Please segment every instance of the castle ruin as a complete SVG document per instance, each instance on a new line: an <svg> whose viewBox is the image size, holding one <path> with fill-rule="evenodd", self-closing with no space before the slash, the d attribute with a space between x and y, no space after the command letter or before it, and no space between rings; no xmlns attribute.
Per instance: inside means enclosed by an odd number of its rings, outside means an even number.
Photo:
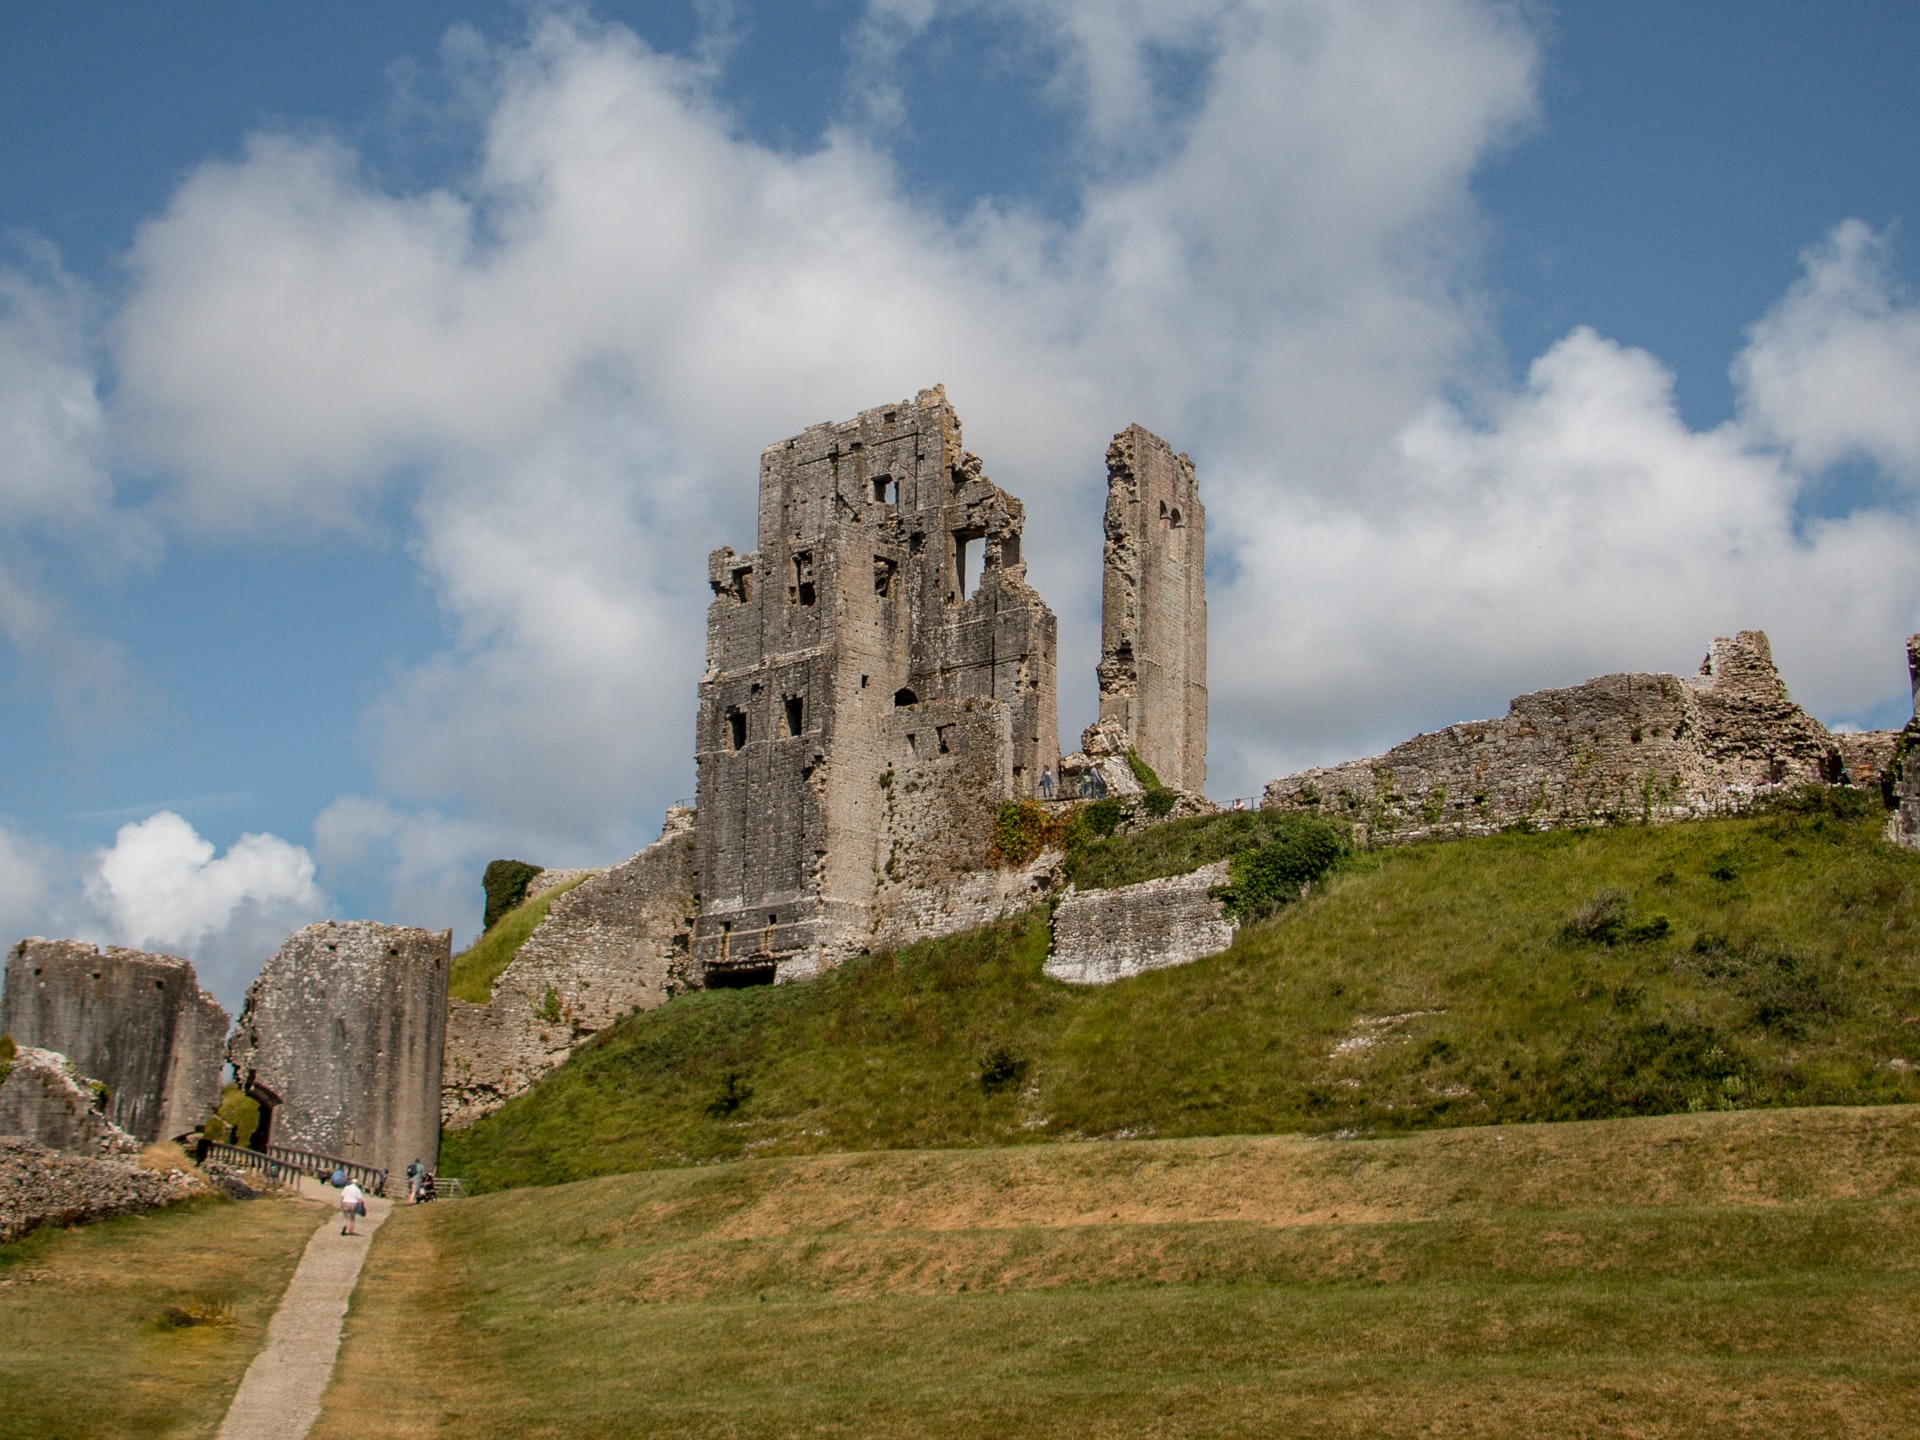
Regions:
<svg viewBox="0 0 1920 1440"><path fill-rule="evenodd" d="M261 1105L261 1122L253 1144L311 1151L396 1173L416 1158L433 1167L438 1152L451 933L359 921L309 924L288 938L251 986L227 1052L241 1086Z"/></svg>
<svg viewBox="0 0 1920 1440"><path fill-rule="evenodd" d="M979 457L964 449L959 419L939 387L837 424L821 424L763 451L759 485L759 549L744 556L724 547L710 555L707 669L699 684L697 830L701 905L692 948L708 985L810 977L864 947L873 932L876 891L887 872L889 776L918 768L949 811L990 810L1000 800L1039 795L1058 767L1055 616L1024 578L1022 505L986 478Z"/></svg>
<svg viewBox="0 0 1920 1440"><path fill-rule="evenodd" d="M174 1138L195 1129L219 1105L224 1046L230 1017L199 984L190 962L177 957L78 941L29 938L16 943L9 953L0 1008L0 1033L10 1034L17 1044L57 1052L82 1074L108 1087L107 1119L142 1143Z"/></svg>
<svg viewBox="0 0 1920 1440"><path fill-rule="evenodd" d="M1114 438L1108 450L1109 491L1106 509L1098 728L1117 725L1119 735L1104 748L1131 749L1167 787L1196 794L1205 790L1207 739L1207 636L1204 573L1205 522L1192 461L1143 428L1133 424ZM1083 742L1090 753L1102 748L1090 732Z"/></svg>
<svg viewBox="0 0 1920 1440"><path fill-rule="evenodd" d="M1716 638L1694 677L1627 672L1519 696L1501 718L1460 723L1407 741L1378 756L1300 772L1268 783L1262 807L1317 811L1356 823L1361 839L1372 843L1485 834L1523 823L1543 828L1624 820L1652 822L1731 813L1776 790L1808 784L1875 783L1892 758L1894 735L1833 733L1794 703L1778 673L1764 632Z"/></svg>
<svg viewBox="0 0 1920 1440"><path fill-rule="evenodd" d="M1055 616L1025 577L1022 503L989 480L941 386L838 423L821 423L762 451L756 550L711 552L706 668L698 687L696 810L668 832L692 828L691 873L670 838L562 897L497 982L487 1006L453 1003L444 1107L449 1124L471 1123L562 1061L572 1046L628 1008L653 1008L680 990L808 979L862 951L972 927L1033 903L1052 881L1044 863L1013 871L995 864L992 833L1003 801L1067 799L1058 737ZM1135 425L1109 446L1100 724L1116 787L1133 783L1122 756L1136 748L1165 784L1196 793L1204 781L1206 743L1204 517L1190 460ZM630 866L632 896L594 899Z"/></svg>

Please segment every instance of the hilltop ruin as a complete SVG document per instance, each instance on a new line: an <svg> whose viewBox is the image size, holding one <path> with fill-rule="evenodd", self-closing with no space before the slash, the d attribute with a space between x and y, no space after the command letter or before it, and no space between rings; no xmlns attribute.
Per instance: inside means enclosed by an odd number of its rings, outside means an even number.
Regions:
<svg viewBox="0 0 1920 1440"><path fill-rule="evenodd" d="M989 479L940 386L767 446L760 461L757 549L710 554L707 665L698 687L696 808L647 852L564 895L497 982L487 1006L452 1005L444 1111L450 1124L471 1121L529 1085L588 1035L632 1008L652 1008L684 988L740 986L810 978L862 951L968 928L1030 904L1051 880L1045 864L1010 871L994 863L993 828L1002 802L1069 800L1058 737L1055 615L1026 579L1023 504ZM1191 461L1139 426L1129 426L1108 447L1100 745L1114 788L1138 790L1122 756L1135 749L1166 785L1199 794L1206 757L1204 514ZM595 898L633 865L628 899ZM584 939L589 908L609 918ZM668 840L691 826L692 848Z"/></svg>
<svg viewBox="0 0 1920 1440"><path fill-rule="evenodd" d="M1876 785L1894 755L1892 732L1833 733L1793 702L1774 665L1765 633L1745 631L1714 640L1696 676L1625 672L1517 697L1499 719L1460 723L1414 738L1379 756L1301 772L1268 783L1263 807L1316 811L1353 822L1363 844L1486 834L1523 823L1541 828L1626 821L1649 823L1735 812L1768 793L1811 783Z"/></svg>

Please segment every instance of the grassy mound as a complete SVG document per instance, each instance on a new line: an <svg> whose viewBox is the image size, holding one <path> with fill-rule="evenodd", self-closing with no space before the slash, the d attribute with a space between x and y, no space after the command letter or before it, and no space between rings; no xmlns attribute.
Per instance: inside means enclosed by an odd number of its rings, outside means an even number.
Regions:
<svg viewBox="0 0 1920 1440"><path fill-rule="evenodd" d="M624 1176L394 1213L375 1240L316 1437L499 1436L1292 1436L1891 1435L1911 1433L1920 1291L1920 1108L1684 1115L1586 1124L1465 1129L1354 1144L1287 1136L781 1158Z"/></svg>
<svg viewBox="0 0 1920 1440"><path fill-rule="evenodd" d="M452 958L448 991L452 997L478 1004L489 1003L494 982L546 916L557 899L589 877L582 876L558 886L533 899L519 903L485 931L472 945Z"/></svg>
<svg viewBox="0 0 1920 1440"><path fill-rule="evenodd" d="M810 985L690 994L605 1031L544 1082L471 1129L447 1136L441 1168L482 1188L562 1182L597 1175L766 1154L991 1145L1087 1137L1359 1132L1760 1107L1905 1102L1920 1098L1920 857L1879 841L1880 815L1841 796L1804 809L1667 827L1508 835L1361 855L1276 919L1245 928L1227 954L1107 987L1080 990L1043 979L1046 915L863 960Z"/></svg>

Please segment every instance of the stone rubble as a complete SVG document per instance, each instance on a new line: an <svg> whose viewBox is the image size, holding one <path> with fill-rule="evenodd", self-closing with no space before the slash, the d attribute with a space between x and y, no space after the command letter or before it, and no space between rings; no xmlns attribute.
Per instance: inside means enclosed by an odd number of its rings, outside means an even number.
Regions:
<svg viewBox="0 0 1920 1440"><path fill-rule="evenodd" d="M0 1137L0 1244L13 1241L44 1224L75 1225L152 1209L209 1193L207 1183L189 1171L170 1168L150 1168L126 1161L70 1155L30 1140Z"/></svg>

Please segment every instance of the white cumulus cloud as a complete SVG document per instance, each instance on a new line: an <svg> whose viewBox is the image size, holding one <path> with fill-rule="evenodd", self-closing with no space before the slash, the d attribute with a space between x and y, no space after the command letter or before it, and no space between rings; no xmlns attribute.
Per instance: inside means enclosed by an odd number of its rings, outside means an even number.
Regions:
<svg viewBox="0 0 1920 1440"><path fill-rule="evenodd" d="M341 140L268 133L190 175L131 249L129 295L111 323L116 384L105 423L159 479L153 513L174 525L278 540L344 524L397 496L413 518L412 552L448 623L444 648L394 675L366 718L378 794L343 797L319 819L314 846L329 876L382 877L394 919L461 926L477 906L477 865L501 853L545 863L609 859L649 839L663 803L688 790L706 550L753 544L758 450L801 428L944 380L990 473L1028 504L1031 576L1061 615L1063 734L1092 719L1104 445L1133 420L1156 429L1197 460L1211 520L1215 790L1246 794L1283 769L1370 752L1414 730L1500 709L1511 694L1616 668L1690 668L1715 632L1766 627L1796 694L1829 719L1866 718L1901 693L1898 640L1920 620L1920 548L1911 496L1824 520L1804 518L1821 466L1860 456L1907 483L1920 471L1915 313L1895 282L1890 240L1852 221L1833 231L1737 357L1741 419L1704 432L1681 421L1660 359L1576 328L1508 386L1481 277L1474 172L1534 123L1540 46L1529 8L1471 0L1356 5L1327 0L877 0L853 39L845 122L787 149L754 140L723 103L724 6L709 11L714 44L683 60L571 12L537 12L524 42L468 54L463 92L482 118L476 163L430 188L384 189ZM939 48L943 24L990 15L1044 67L1080 173L1062 214L986 198L956 218L922 197L889 148L914 115L917 58ZM32 415L88 414L85 359L38 340ZM1192 83L1161 84L1169 52Z"/></svg>
<svg viewBox="0 0 1920 1440"><path fill-rule="evenodd" d="M1890 237L1853 218L1837 226L1824 242L1803 255L1805 274L1751 330L1750 343L1735 366L1748 420L1759 435L1782 444L1799 464L1816 469L1850 458L1866 457L1909 484L1920 483L1920 324L1920 309L1907 300L1894 274Z"/></svg>
<svg viewBox="0 0 1920 1440"><path fill-rule="evenodd" d="M120 827L113 845L98 852L83 887L83 901L107 939L120 944L178 954L194 961L202 981L231 1007L262 962L292 930L323 916L327 900L315 882L315 862L305 849L269 834L244 834L222 854L179 815L162 810L147 819Z"/></svg>

